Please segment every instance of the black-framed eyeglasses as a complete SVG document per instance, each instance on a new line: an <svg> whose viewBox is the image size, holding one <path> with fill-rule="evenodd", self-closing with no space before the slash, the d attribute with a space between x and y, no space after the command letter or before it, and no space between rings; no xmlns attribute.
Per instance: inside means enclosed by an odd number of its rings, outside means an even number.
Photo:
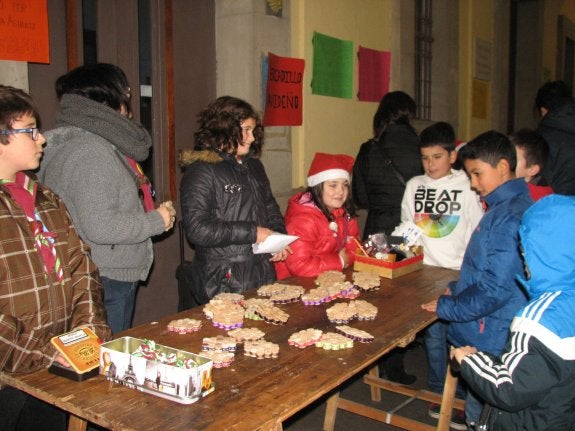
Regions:
<svg viewBox="0 0 575 431"><path fill-rule="evenodd" d="M9 135L21 133L29 133L31 136L32 140L36 141L38 138L41 132L40 128L20 128L22 129L0 130L0 135Z"/></svg>

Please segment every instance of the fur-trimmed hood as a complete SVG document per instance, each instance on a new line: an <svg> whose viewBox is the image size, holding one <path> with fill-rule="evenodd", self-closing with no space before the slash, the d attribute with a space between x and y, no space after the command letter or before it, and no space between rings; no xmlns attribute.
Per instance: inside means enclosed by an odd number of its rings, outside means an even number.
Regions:
<svg viewBox="0 0 575 431"><path fill-rule="evenodd" d="M231 153L227 153L218 151L206 150L199 150L187 149L181 151L179 155L179 163L182 168L184 168L195 162L202 162L210 164L217 164L225 160L231 160L235 161L235 155ZM242 157L242 161L245 162L251 159L258 158L254 156L255 152L252 147L247 155Z"/></svg>
<svg viewBox="0 0 575 431"><path fill-rule="evenodd" d="M223 161L222 155L213 151L205 150L198 151L191 149L182 150L179 155L179 163L181 167L186 167L197 161L213 164L219 163Z"/></svg>

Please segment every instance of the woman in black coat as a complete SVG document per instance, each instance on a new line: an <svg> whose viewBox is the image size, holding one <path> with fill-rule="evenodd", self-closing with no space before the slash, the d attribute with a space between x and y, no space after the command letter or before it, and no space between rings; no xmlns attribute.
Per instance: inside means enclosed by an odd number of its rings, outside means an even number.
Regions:
<svg viewBox="0 0 575 431"><path fill-rule="evenodd" d="M217 99L199 114L199 130L194 134L195 148L181 153L180 162L186 169L180 185L183 227L188 241L195 246L195 255L191 269L192 294L197 303L204 304L219 292L231 292L238 293L274 282L276 278L273 262L286 259L287 253L286 249L274 255L253 253L251 244L263 242L272 232L285 233L285 224L278 205L272 194L269 181L261 161L257 158L261 152L263 132L258 115L248 103L235 97L225 96Z"/></svg>
<svg viewBox="0 0 575 431"><path fill-rule="evenodd" d="M363 235L364 241L371 234L384 232L389 236L396 226L400 224L401 204L406 182L411 178L422 173L418 136L411 123L416 111L416 104L410 96L400 90L386 94L381 100L373 119L374 138L362 144L354 164L352 184L353 199L358 207L368 209L368 214Z"/></svg>
<svg viewBox="0 0 575 431"><path fill-rule="evenodd" d="M400 224L401 216L401 204L407 180L423 173L417 133L410 123L416 112L416 104L410 96L401 91L394 91L386 94L381 100L373 119L374 138L362 144L353 167L352 193L354 201L358 207L368 209L368 214L363 234L364 241L372 234L384 233L389 237L396 226ZM403 361L403 349L396 349L382 359L380 366L383 376L389 380L405 384L412 384L417 377L405 373Z"/></svg>

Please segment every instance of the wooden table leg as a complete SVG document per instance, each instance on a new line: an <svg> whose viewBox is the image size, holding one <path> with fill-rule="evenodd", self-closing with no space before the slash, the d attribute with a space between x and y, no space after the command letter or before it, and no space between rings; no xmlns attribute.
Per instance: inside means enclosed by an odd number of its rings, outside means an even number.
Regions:
<svg viewBox="0 0 575 431"><path fill-rule="evenodd" d="M340 393L338 391L328 398L326 405L326 410L324 420L324 424L323 431L333 431L335 426L335 422L338 406Z"/></svg>
<svg viewBox="0 0 575 431"><path fill-rule="evenodd" d="M458 379L452 372L450 364L448 366L445 381L442 398L440 412L437 429L439 431L448 431L452 413Z"/></svg>
<svg viewBox="0 0 575 431"><path fill-rule="evenodd" d="M86 420L72 414L70 414L69 419L68 427L68 431L86 431L87 427L87 422Z"/></svg>
<svg viewBox="0 0 575 431"><path fill-rule="evenodd" d="M371 399L372 401L376 401L377 402L381 401L381 390L378 386L370 385ZM379 378L379 368L378 364L375 364L368 372L368 374L372 376L372 377Z"/></svg>

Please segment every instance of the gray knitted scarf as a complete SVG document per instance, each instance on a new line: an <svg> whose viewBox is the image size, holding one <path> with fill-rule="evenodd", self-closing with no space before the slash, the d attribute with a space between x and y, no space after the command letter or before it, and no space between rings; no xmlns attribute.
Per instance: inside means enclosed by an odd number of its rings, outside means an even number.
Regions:
<svg viewBox="0 0 575 431"><path fill-rule="evenodd" d="M59 112L56 118L56 127L75 126L100 136L110 142L123 154L139 162L146 160L152 144L151 137L145 128L138 123L129 119L113 109L103 104L75 94L64 94L61 99Z"/></svg>

